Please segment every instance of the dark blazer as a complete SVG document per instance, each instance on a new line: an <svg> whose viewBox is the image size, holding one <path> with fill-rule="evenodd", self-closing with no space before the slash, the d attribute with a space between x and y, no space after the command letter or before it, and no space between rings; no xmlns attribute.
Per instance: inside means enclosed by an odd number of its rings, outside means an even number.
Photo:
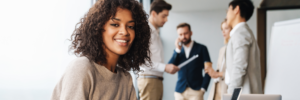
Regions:
<svg viewBox="0 0 300 100"><path fill-rule="evenodd" d="M185 91L186 87L189 87L193 89L194 90L199 90L203 87L206 91L207 89L211 78L207 73L203 78L204 63L207 62L211 62L207 48L204 45L194 42L193 46L190 52L189 58L186 58L185 52L183 47L182 46L181 51L182 52L178 53L174 50L173 56L172 57L169 62L171 64L178 65L182 63L195 55L199 54L198 55L198 56L199 57L192 61L188 64L181 68L178 72L178 80L177 82L175 91L179 93L181 93Z"/></svg>

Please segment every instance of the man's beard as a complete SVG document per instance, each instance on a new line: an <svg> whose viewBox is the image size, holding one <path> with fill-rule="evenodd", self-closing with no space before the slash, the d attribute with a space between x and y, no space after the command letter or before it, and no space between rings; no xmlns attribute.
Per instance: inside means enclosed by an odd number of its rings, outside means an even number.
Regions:
<svg viewBox="0 0 300 100"><path fill-rule="evenodd" d="M185 42L182 41L183 44L186 45L190 43L191 41L191 39L187 39L187 41Z"/></svg>

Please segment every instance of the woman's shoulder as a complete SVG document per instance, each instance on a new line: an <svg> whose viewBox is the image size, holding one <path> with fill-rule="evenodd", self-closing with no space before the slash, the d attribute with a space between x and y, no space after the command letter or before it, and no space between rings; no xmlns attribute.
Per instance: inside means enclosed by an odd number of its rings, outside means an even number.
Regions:
<svg viewBox="0 0 300 100"><path fill-rule="evenodd" d="M67 69L68 70L74 72L86 73L87 71L91 71L93 67L92 62L86 57L79 57L75 59L69 64L69 65Z"/></svg>
<svg viewBox="0 0 300 100"><path fill-rule="evenodd" d="M91 77L93 77L91 67L90 60L85 57L78 57L72 61L66 69L65 72L60 80L60 81L55 88L54 92L55 96L52 98L61 98L63 97L61 95L65 96L70 96L75 98L79 96L72 96L74 94L69 94L71 93L79 94L87 92L89 88L92 83L93 82ZM80 96L82 95L78 95ZM71 97L67 97L69 98ZM77 91L74 91L75 90Z"/></svg>

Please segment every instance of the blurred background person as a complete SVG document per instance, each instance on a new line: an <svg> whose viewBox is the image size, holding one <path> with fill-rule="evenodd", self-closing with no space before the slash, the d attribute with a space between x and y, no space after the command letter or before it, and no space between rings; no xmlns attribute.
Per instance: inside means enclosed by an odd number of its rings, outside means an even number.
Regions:
<svg viewBox="0 0 300 100"><path fill-rule="evenodd" d="M225 76L224 74L226 70L225 61L225 56L226 46L230 38L230 32L232 28L226 23L226 18L221 24L222 35L224 39L224 43L225 45L220 49L219 54L217 65L217 69L215 73L210 74L213 79L213 81L208 98L208 100L221 100L222 95L227 93L227 85L225 83L224 78L225 80Z"/></svg>
<svg viewBox="0 0 300 100"><path fill-rule="evenodd" d="M89 100L93 99L98 100L119 100L123 99L132 100L137 100L136 95L131 76L128 72L129 70L140 71L139 65L141 65L146 62L151 62L149 55L150 51L149 52L150 29L148 25L146 14L143 10L142 6L135 0L101 0L96 2L96 3L82 19L78 22L79 27L75 29L71 37L72 45L71 43L70 49L79 57L71 62L60 80L53 91L52 100Z"/></svg>
<svg viewBox="0 0 300 100"><path fill-rule="evenodd" d="M171 11L172 6L163 0L156 0L152 2L150 10L149 25L151 30L150 49L151 54L150 55L151 59L153 63L151 68L149 68L145 66L141 66L141 67L143 71L139 73L139 77L137 81L140 98L142 100L162 100L163 94L163 73L166 72L172 74L176 73L179 69L178 67L172 64L164 64L163 50L163 46L159 33L159 28L164 26L163 25L167 22L169 13L170 9Z"/></svg>
<svg viewBox="0 0 300 100"><path fill-rule="evenodd" d="M205 65L205 63L211 63L210 57L206 46L202 44L196 42L191 39L192 34L191 27L188 23L182 23L177 26L177 31L178 37L175 42L175 45L176 49L175 49L172 57L169 62L171 64L179 65L180 64L187 60L196 55L200 56L188 64L181 68L178 73L178 79L174 95L175 96L175 100L203 100L204 93L205 93L208 87L211 77L207 74L203 75L202 71L203 73L204 66L207 66L212 64L207 64Z"/></svg>
<svg viewBox="0 0 300 100"><path fill-rule="evenodd" d="M241 87L243 89L242 93L247 94L259 94L263 93L262 90L261 76L260 57L260 53L259 48L252 31L249 27L246 22L250 19L253 14L254 6L251 0L234 0L229 3L229 7L227 13L227 17L226 15L228 25L233 28L230 34L230 40L228 43L226 50L226 68L225 81L228 86L227 93L233 93L234 88Z"/></svg>
<svg viewBox="0 0 300 100"><path fill-rule="evenodd" d="M246 22L250 19L252 15L254 10L254 6L251 0L234 0L229 3L229 6L226 17L228 25L233 28L230 33L230 40L227 45L226 50L226 62L225 82L228 86L227 93L232 94L235 88L242 87L242 93L247 94L259 94L263 93L262 90L261 74L260 59L260 53L258 45L255 39L254 35L249 27ZM211 67L210 75L213 69Z"/></svg>

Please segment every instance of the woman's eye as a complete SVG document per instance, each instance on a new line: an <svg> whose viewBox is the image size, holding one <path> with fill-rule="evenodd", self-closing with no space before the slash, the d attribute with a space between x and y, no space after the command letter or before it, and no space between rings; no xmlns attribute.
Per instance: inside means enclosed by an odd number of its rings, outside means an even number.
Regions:
<svg viewBox="0 0 300 100"><path fill-rule="evenodd" d="M118 26L120 25L116 24L111 24L111 26L119 27Z"/></svg>
<svg viewBox="0 0 300 100"><path fill-rule="evenodd" d="M128 26L129 28L134 29L134 26Z"/></svg>

